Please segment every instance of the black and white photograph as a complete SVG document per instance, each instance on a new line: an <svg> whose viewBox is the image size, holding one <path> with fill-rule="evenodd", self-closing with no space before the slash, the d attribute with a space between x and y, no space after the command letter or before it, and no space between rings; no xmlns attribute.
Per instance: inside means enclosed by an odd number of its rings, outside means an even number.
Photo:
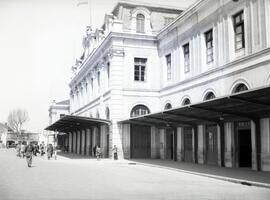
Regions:
<svg viewBox="0 0 270 200"><path fill-rule="evenodd" d="M270 0L81 0L0 0L0 200L270 200Z"/></svg>

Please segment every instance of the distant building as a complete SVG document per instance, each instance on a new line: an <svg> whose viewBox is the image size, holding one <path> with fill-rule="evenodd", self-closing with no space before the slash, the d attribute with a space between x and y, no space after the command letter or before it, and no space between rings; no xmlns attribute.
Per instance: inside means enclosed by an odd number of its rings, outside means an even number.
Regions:
<svg viewBox="0 0 270 200"><path fill-rule="evenodd" d="M233 1L199 0L189 8L184 10L175 8L123 1L119 2L110 14L105 16L105 21L102 29L92 30L89 26L83 41L84 51L72 68L74 73L70 85L70 114L50 125L47 129L68 133L63 139L69 148L69 152L92 155L92 146L100 145L104 156L111 157L111 149L114 144L119 148L119 158L155 158L228 167L247 167L257 170L270 171L270 86L270 27L270 0L245 0Z"/></svg>
<svg viewBox="0 0 270 200"><path fill-rule="evenodd" d="M52 124L66 115L70 114L69 113L70 106L70 102L69 100L65 100L63 101L57 102L54 100L49 108L49 122L50 126ZM55 130L55 132L50 131L46 133L47 138L45 142L47 144L55 144L57 140L57 130Z"/></svg>
<svg viewBox="0 0 270 200"><path fill-rule="evenodd" d="M0 141L2 147L7 147L11 144L13 143L17 144L19 142L38 142L39 140L39 134L37 133L33 133L25 131L22 131L21 134L18 134L13 131L8 125L0 123Z"/></svg>

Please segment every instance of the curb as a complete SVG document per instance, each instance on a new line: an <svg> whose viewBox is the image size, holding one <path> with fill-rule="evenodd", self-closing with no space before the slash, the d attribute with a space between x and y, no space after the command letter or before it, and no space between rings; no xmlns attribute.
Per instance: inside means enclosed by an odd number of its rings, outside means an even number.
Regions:
<svg viewBox="0 0 270 200"><path fill-rule="evenodd" d="M243 185L249 186L253 186L266 188L270 189L270 184L258 182L251 181L243 179L238 179L221 176L206 174L207 173L202 173L190 171L180 169L169 167L156 165L152 164L148 164L139 162L133 162L139 165L149 166L163 169L172 170L189 174L196 175L204 177L211 178L224 181L230 182Z"/></svg>

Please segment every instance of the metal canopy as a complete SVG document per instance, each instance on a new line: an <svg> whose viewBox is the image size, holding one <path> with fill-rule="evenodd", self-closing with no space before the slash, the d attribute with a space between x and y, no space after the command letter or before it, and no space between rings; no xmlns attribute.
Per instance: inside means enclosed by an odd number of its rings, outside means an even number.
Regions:
<svg viewBox="0 0 270 200"><path fill-rule="evenodd" d="M263 87L234 94L194 104L189 104L189 105L160 112L137 117L122 121L119 123L126 123L145 124L154 125L159 127L182 126L194 126L200 124L219 123L244 120L258 120L259 118L270 117L270 87Z"/></svg>
<svg viewBox="0 0 270 200"><path fill-rule="evenodd" d="M66 115L51 125L45 128L45 130L63 132L65 133L70 132L75 130L79 130L87 128L94 127L101 125L110 124L111 122L112 121L101 119L93 118L78 116L70 115Z"/></svg>

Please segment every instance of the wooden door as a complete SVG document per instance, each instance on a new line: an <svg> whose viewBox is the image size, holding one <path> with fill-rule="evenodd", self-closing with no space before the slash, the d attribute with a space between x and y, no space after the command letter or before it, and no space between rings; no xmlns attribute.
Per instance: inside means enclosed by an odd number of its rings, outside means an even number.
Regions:
<svg viewBox="0 0 270 200"><path fill-rule="evenodd" d="M132 124L131 127L131 158L150 158L151 154L150 156L151 137L151 130L149 126L136 125Z"/></svg>
<svg viewBox="0 0 270 200"><path fill-rule="evenodd" d="M208 164L217 165L218 163L218 156L217 139L217 125L207 125L206 128L206 163Z"/></svg>
<svg viewBox="0 0 270 200"><path fill-rule="evenodd" d="M166 159L173 160L174 158L174 147L173 130L171 129L167 129L166 132Z"/></svg>

